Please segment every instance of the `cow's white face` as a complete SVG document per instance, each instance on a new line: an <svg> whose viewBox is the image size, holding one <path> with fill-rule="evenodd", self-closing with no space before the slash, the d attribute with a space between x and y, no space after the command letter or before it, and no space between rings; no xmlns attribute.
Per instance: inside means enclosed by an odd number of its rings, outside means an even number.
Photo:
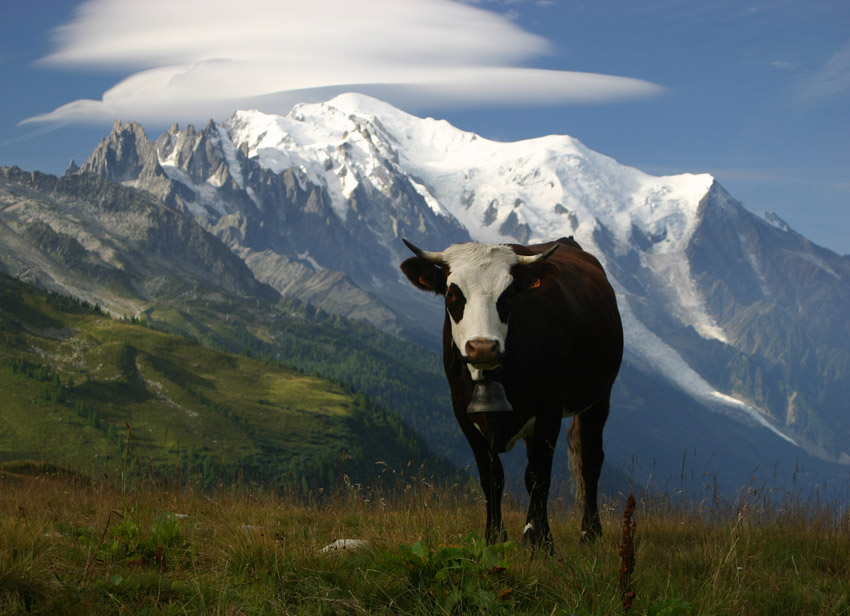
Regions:
<svg viewBox="0 0 850 616"><path fill-rule="evenodd" d="M473 380L482 380L484 371L497 368L505 351L511 307L517 294L544 289L557 276L558 268L542 262L555 248L540 255L519 257L509 245L470 243L453 245L440 253L423 251L407 243L416 256L402 263L402 269L416 287L444 295L453 341L468 367Z"/></svg>
<svg viewBox="0 0 850 616"><path fill-rule="evenodd" d="M449 316L453 341L467 362L474 381L482 378L482 371L497 368L504 349L508 331L509 301L513 291L511 287L514 281L511 271L518 263L517 256L509 246L471 243L454 245L445 250L442 254L449 271L446 281L446 309Z"/></svg>

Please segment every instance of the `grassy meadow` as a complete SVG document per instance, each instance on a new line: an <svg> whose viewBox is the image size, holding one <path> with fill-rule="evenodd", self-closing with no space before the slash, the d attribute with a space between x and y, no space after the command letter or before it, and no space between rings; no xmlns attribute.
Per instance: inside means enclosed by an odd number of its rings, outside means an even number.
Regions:
<svg viewBox="0 0 850 616"><path fill-rule="evenodd" d="M756 490L742 491L736 502L714 501L690 502L684 495L638 496L633 516L633 568L622 582L624 496L603 502L604 537L592 547L579 544L579 513L560 500L552 502L551 520L556 543L555 557L535 553L513 542L492 546L482 544L483 506L475 486L437 486L412 469L389 469L381 491L343 482L331 494L273 493L254 483L209 490L150 481L120 486L94 482L83 476L35 463L5 463L0 469L0 614L511 614L646 614L660 616L692 614L850 614L850 518L837 507L812 497L769 500ZM511 540L517 539L524 522L523 504L506 498L506 522ZM358 539L366 545L322 553L321 549L339 539ZM626 592L635 593L628 612L623 603Z"/></svg>
<svg viewBox="0 0 850 616"><path fill-rule="evenodd" d="M347 384L324 379L275 360L255 358L247 348L239 354L212 349L181 336L149 328L137 320L113 320L98 308L59 294L46 293L0 273L0 461L36 458L93 476L141 476L199 467L208 483L247 477L272 482L283 482L308 492L311 486L331 485L345 474L359 481L375 476L377 460L394 466L428 460L446 476L454 473L454 465L437 459L424 442L397 416Z"/></svg>

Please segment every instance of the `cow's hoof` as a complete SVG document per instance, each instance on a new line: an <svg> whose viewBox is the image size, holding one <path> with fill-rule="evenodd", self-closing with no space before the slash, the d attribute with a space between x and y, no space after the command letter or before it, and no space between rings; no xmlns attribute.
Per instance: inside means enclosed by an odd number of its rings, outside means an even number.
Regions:
<svg viewBox="0 0 850 616"><path fill-rule="evenodd" d="M502 543L504 543L508 540L507 531L503 528L499 529L488 529L485 534L485 540L487 545L492 545Z"/></svg>
<svg viewBox="0 0 850 616"><path fill-rule="evenodd" d="M589 516L589 519L583 520L582 529L581 543L585 545L591 545L601 536L602 532L601 524L598 515Z"/></svg>
<svg viewBox="0 0 850 616"><path fill-rule="evenodd" d="M551 532L548 528L543 531L536 529L533 524L529 522L523 530L521 542L531 548L535 554L541 553L550 556L554 556L554 541Z"/></svg>
<svg viewBox="0 0 850 616"><path fill-rule="evenodd" d="M584 545L591 545L595 543L597 539L601 536L601 531L592 530L583 530L580 539L580 543Z"/></svg>

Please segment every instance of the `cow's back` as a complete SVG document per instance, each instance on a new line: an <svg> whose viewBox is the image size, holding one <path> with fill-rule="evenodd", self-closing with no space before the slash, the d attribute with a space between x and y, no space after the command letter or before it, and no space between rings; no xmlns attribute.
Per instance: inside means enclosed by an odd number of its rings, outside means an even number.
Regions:
<svg viewBox="0 0 850 616"><path fill-rule="evenodd" d="M607 396L619 369L623 348L622 328L614 292L599 261L580 247L572 238L562 238L553 242L528 246L512 246L518 254L540 254L557 242L560 246L547 260L561 270L555 282L543 293L531 295L516 304L511 314L503 373L506 388L533 397L536 389L553 393L560 390L572 412L578 412L601 396Z"/></svg>

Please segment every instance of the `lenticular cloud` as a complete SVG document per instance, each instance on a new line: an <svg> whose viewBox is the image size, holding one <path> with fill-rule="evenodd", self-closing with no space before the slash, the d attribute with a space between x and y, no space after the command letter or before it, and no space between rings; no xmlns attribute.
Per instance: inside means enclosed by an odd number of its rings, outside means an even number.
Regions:
<svg viewBox="0 0 850 616"><path fill-rule="evenodd" d="M208 0L201 2L162 0L90 0L79 6L73 20L55 31L56 50L41 62L59 68L127 68L129 75L95 100L77 100L26 121L97 122L123 116L141 120L203 120L249 106L280 113L294 102L322 97L335 91L358 90L404 106L443 106L599 102L654 95L662 88L644 81L614 76L519 67L551 50L550 42L524 30L505 17L451 0L312 0L308 2L285 0Z"/></svg>

